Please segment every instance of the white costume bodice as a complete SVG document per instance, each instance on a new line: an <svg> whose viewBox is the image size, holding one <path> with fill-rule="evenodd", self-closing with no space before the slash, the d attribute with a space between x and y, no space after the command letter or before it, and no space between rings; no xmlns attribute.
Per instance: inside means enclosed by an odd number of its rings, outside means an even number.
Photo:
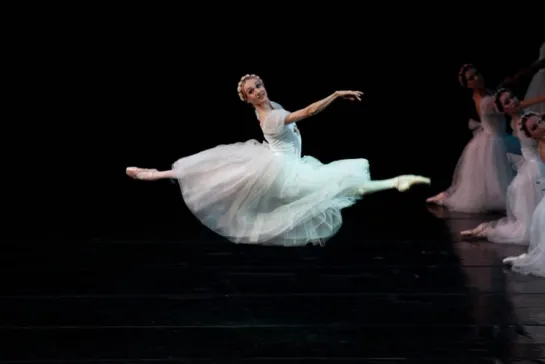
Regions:
<svg viewBox="0 0 545 364"><path fill-rule="evenodd" d="M270 150L277 155L295 156L301 159L302 147L302 138L294 122L288 125L284 123L285 119L290 113L282 108L277 108L278 104L274 103L275 109L268 112L263 121L260 122L265 138L269 145Z"/></svg>
<svg viewBox="0 0 545 364"><path fill-rule="evenodd" d="M479 114L481 121L481 125L484 131L489 134L494 135L503 136L507 135L506 126L506 119L505 115L501 112L499 112L495 106L495 101L494 96L489 95L484 97L481 101L479 110Z"/></svg>
<svg viewBox="0 0 545 364"><path fill-rule="evenodd" d="M532 138L527 136L521 128L521 122L520 117L514 124L514 128L516 128L518 138L520 142L522 155L526 160L535 159L540 159L538 148L538 144L536 140Z"/></svg>

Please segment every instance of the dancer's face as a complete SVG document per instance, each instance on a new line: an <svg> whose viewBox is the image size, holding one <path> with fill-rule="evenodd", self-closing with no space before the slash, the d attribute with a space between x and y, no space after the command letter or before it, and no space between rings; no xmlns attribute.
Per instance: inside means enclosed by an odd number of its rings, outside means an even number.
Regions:
<svg viewBox="0 0 545 364"><path fill-rule="evenodd" d="M243 92L246 98L247 102L255 105L264 103L264 102L268 101L268 96L265 88L263 82L259 79L255 78L251 78L244 82L243 88Z"/></svg>
<svg viewBox="0 0 545 364"><path fill-rule="evenodd" d="M526 126L532 138L537 139L545 140L545 121L543 117L544 116L532 116L526 120Z"/></svg>
<svg viewBox="0 0 545 364"><path fill-rule="evenodd" d="M514 112L520 105L520 100L510 92L503 92L500 96L499 100L505 112L508 113Z"/></svg>
<svg viewBox="0 0 545 364"><path fill-rule="evenodd" d="M467 87L471 89L482 88L484 87L484 79L481 73L476 69L474 68L470 68L472 69L468 69L465 73L465 77L467 81Z"/></svg>

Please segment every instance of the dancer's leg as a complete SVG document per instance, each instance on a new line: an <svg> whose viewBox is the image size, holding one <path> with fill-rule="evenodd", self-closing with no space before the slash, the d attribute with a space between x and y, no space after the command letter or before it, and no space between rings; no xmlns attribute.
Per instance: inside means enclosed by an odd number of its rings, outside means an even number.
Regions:
<svg viewBox="0 0 545 364"><path fill-rule="evenodd" d="M126 174L134 179L147 180L174 179L175 177L174 171L170 170L164 171L159 171L155 169L146 169L135 167L128 167L126 170Z"/></svg>
<svg viewBox="0 0 545 364"><path fill-rule="evenodd" d="M369 194L389 189L396 189L402 192L406 191L415 184L430 184L431 180L428 178L420 176L408 175L404 175L389 179L383 180L369 181L359 188L359 193L363 195L364 194Z"/></svg>

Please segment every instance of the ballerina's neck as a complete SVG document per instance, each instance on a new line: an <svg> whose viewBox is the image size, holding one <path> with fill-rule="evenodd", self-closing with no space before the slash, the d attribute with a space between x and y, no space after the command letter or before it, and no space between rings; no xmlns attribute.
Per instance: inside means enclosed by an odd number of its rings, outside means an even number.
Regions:
<svg viewBox="0 0 545 364"><path fill-rule="evenodd" d="M267 113L275 109L270 101L267 101L266 103L260 104L254 106L256 111L257 111L258 117L259 122L261 123Z"/></svg>

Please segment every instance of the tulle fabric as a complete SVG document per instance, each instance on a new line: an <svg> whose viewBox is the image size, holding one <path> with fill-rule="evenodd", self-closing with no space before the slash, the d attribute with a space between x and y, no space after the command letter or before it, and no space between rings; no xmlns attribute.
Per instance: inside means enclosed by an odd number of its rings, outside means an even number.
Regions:
<svg viewBox="0 0 545 364"><path fill-rule="evenodd" d="M545 200L543 197L534 212L530 229L530 244L528 253L522 255L512 262L512 270L518 273L528 275L534 275L542 277L545 277Z"/></svg>
<svg viewBox="0 0 545 364"><path fill-rule="evenodd" d="M528 87L525 97L525 99L531 99L545 94L545 69L540 69L533 77ZM539 113L545 112L545 103L541 103L534 105L527 108L527 111L533 111ZM545 41L541 46L540 51L539 60L545 59Z"/></svg>
<svg viewBox="0 0 545 364"><path fill-rule="evenodd" d="M487 240L498 243L528 244L529 240L529 228L532 220L532 216L541 196L535 188L535 181L540 177L538 162L535 158L521 158L516 176L508 188L507 195L507 216L498 220L489 223L486 233Z"/></svg>
<svg viewBox="0 0 545 364"><path fill-rule="evenodd" d="M541 199L532 216L532 221L529 230L529 237L530 243L527 253L515 258L512 262L512 270L519 273L527 275L533 275L545 277L545 164L540 159L539 163L540 175L536 182L535 187Z"/></svg>
<svg viewBox="0 0 545 364"><path fill-rule="evenodd" d="M504 211L506 207L506 196L508 187L514 176L514 170L507 157L507 149L502 136L491 134L481 129L475 131L474 136L464 149L455 169L451 186L446 191L448 196L441 202L451 210L472 213L478 213L490 211Z"/></svg>
<svg viewBox="0 0 545 364"><path fill-rule="evenodd" d="M506 121L504 115L495 110L493 97L487 96L482 100L480 109L481 123L478 127L470 124L470 128L474 129L474 136L464 149L455 169L451 186L447 190L447 196L441 203L451 210L470 213L480 213L490 211L506 211L507 189L515 175L515 171L507 156L508 151L517 151L520 155L520 144L511 136L506 133Z"/></svg>
<svg viewBox="0 0 545 364"><path fill-rule="evenodd" d="M235 243L290 246L300 246L309 243L322 245L339 230L342 224L341 210L354 204L361 198L357 189L370 180L369 165L366 159L348 159L325 164L312 157L299 157L298 137L292 128L284 127L283 120L287 113L278 111L262 125L268 140L286 140L292 150L283 145L270 146L268 142L260 143L256 140L218 146L178 160L172 166L180 185L183 198L189 209L205 226Z"/></svg>

